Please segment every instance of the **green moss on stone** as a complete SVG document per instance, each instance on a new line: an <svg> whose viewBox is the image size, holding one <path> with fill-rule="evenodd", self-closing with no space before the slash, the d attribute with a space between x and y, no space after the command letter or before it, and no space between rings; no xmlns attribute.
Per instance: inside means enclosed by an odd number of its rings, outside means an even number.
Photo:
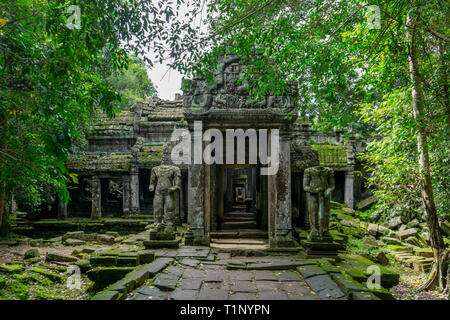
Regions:
<svg viewBox="0 0 450 320"><path fill-rule="evenodd" d="M132 271L133 271L133 267L97 267L87 272L87 275L90 280L96 282L100 282L113 283L123 278L127 274Z"/></svg>
<svg viewBox="0 0 450 320"><path fill-rule="evenodd" d="M52 281L61 283L64 281L64 277L58 274L50 272L42 268L34 267L36 268L31 268L30 271L33 272L40 274L46 277Z"/></svg>
<svg viewBox="0 0 450 320"><path fill-rule="evenodd" d="M25 268L23 266L17 265L0 265L0 273L7 273L9 274L22 272Z"/></svg>

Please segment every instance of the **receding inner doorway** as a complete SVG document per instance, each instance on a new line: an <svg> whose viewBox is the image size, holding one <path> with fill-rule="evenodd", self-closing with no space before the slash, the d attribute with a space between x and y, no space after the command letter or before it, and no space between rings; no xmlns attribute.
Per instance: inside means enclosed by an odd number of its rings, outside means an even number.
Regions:
<svg viewBox="0 0 450 320"><path fill-rule="evenodd" d="M217 201L223 201L223 217L213 214L213 222L211 226L211 246L224 249L236 249L255 250L268 248L268 226L267 203L268 199L267 194L267 179L260 175L260 169L257 167L228 167L224 166L223 171L223 188L219 188L224 191L222 197L218 196Z"/></svg>

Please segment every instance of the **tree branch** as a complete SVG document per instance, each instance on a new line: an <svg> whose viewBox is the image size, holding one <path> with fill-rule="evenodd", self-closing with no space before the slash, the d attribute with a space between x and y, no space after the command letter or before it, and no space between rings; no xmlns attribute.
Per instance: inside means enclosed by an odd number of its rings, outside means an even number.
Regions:
<svg viewBox="0 0 450 320"><path fill-rule="evenodd" d="M433 35L438 38L448 43L450 42L450 39L444 35L436 31L430 27L426 25L424 25L420 23L415 20L412 20L411 23L421 28L426 30Z"/></svg>

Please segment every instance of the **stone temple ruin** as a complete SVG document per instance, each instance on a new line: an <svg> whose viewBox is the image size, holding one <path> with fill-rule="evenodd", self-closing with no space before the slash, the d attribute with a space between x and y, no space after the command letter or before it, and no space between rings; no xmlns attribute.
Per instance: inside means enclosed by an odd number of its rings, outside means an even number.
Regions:
<svg viewBox="0 0 450 320"><path fill-rule="evenodd" d="M170 157L170 150L174 143L170 141L172 131L177 128L187 128L191 133L191 140L195 140L194 121L202 121L202 131L213 128L223 132L227 129L278 129L280 142L279 155L280 164L277 174L268 176L260 174L261 164L202 164L180 164L182 182L175 211L178 224L187 223L196 242L208 245L223 237L238 236L246 232L258 238L266 239L270 248L293 245L292 227L309 228L305 191L302 185L304 169L321 164L334 170L335 188L332 193L332 200L343 203L353 209L354 204L370 195L370 191L364 188L364 168L355 155L365 150L365 141L344 131L326 132L315 132L311 130L309 123L299 118L295 107L296 95L295 83L282 95L270 95L258 101L250 98L247 92L248 83L237 84L243 66L235 56L221 58L218 65L213 84L207 83L205 79L197 78L183 83L184 95L173 101L166 101L156 98L149 98L144 102L139 102L110 120L101 114L96 120L88 139L88 145L85 151L72 155L67 165L70 172L78 174L78 184L71 189L71 200L66 206L62 201L58 207L59 218L72 217L133 217L137 215L152 215L154 193L149 191L151 169ZM246 153L249 149L249 142L246 138Z"/></svg>

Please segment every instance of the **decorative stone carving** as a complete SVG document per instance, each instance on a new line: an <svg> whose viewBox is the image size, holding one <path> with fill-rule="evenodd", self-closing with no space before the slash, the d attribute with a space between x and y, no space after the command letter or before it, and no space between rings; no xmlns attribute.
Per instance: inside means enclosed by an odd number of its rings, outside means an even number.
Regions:
<svg viewBox="0 0 450 320"><path fill-rule="evenodd" d="M183 80L184 101L185 111L194 114L202 114L207 113L211 110L246 109L270 109L272 108L289 112L293 109L295 102L295 97L298 95L296 82L289 82L287 87L282 95L269 94L265 97L258 99L249 94L250 83L247 79L243 79L245 65L240 62L239 56L231 55L219 57L217 68L214 72L214 82L209 82L203 78L196 78L192 80Z"/></svg>
<svg viewBox="0 0 450 320"><path fill-rule="evenodd" d="M310 222L310 233L307 240L314 242L331 242L332 238L329 232L330 195L335 186L333 170L331 168L320 166L315 166L305 170L303 184L304 189L307 193L307 204Z"/></svg>

